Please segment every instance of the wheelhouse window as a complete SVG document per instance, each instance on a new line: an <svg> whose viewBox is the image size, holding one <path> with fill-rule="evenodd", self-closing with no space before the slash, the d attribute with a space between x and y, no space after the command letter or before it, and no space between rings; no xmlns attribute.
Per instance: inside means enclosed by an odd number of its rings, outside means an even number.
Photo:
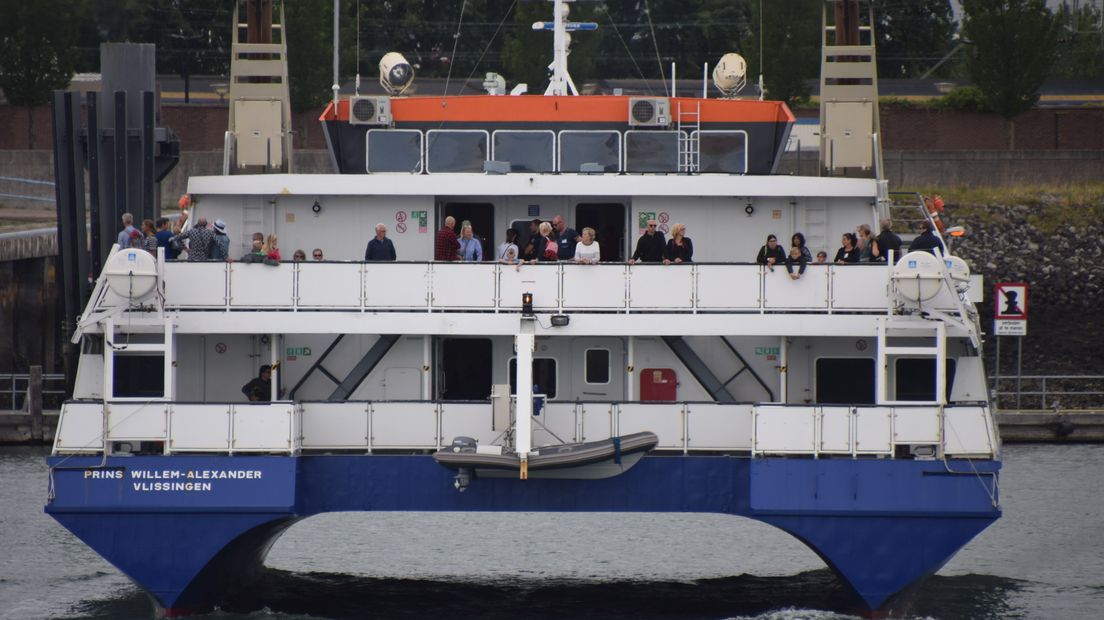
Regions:
<svg viewBox="0 0 1104 620"><path fill-rule="evenodd" d="M742 174L747 172L747 134L743 131L696 131L699 151L699 171L705 173L719 173Z"/></svg>
<svg viewBox="0 0 1104 620"><path fill-rule="evenodd" d="M500 130L493 133L493 159L500 162L509 162L511 172L554 172L555 136L552 131L534 131Z"/></svg>
<svg viewBox="0 0 1104 620"><path fill-rule="evenodd" d="M621 137L618 131L564 131L559 132L559 170L563 172L580 172L584 164L596 164L607 172L618 172L621 168Z"/></svg>
<svg viewBox="0 0 1104 620"><path fill-rule="evenodd" d="M405 173L416 174L422 172L422 157L423 137L421 132L417 130L371 129L366 133L366 171L370 173Z"/></svg>
<svg viewBox="0 0 1104 620"><path fill-rule="evenodd" d="M588 384L608 384L610 381L610 351L607 349L587 349L585 352L585 382Z"/></svg>
<svg viewBox="0 0 1104 620"><path fill-rule="evenodd" d="M557 366L555 358L533 358L533 380L536 393L546 394L549 399L555 399L557 394ZM509 362L509 377L512 395L517 393L517 363L516 358L511 358Z"/></svg>
<svg viewBox="0 0 1104 620"><path fill-rule="evenodd" d="M679 141L684 132L676 131L642 131L632 130L625 132L625 167L628 172L677 172L679 168Z"/></svg>
<svg viewBox="0 0 1104 620"><path fill-rule="evenodd" d="M818 358L816 362L816 404L862 405L875 403L875 360L871 358Z"/></svg>
<svg viewBox="0 0 1104 620"><path fill-rule="evenodd" d="M481 130L429 130L427 134L427 170L431 173L450 173L483 172L484 163L487 159L489 143L488 132Z"/></svg>

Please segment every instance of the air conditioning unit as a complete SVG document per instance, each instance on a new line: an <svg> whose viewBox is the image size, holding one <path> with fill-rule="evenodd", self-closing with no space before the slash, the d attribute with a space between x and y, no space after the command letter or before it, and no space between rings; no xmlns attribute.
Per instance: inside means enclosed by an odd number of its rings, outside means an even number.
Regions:
<svg viewBox="0 0 1104 620"><path fill-rule="evenodd" d="M648 127L667 126L671 125L670 102L667 98L643 98L629 97L629 126Z"/></svg>
<svg viewBox="0 0 1104 620"><path fill-rule="evenodd" d="M390 101L389 97L364 97L356 96L350 98L350 106L349 123L363 125L391 125Z"/></svg>

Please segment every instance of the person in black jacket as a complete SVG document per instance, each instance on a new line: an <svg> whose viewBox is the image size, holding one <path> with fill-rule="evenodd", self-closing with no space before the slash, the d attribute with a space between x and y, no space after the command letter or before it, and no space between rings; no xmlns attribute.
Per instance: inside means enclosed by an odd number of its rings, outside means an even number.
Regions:
<svg viewBox="0 0 1104 620"><path fill-rule="evenodd" d="M902 241L899 236L892 231L892 221L888 218L881 220L881 230L875 239L872 255L874 261L887 261L891 250L895 260L900 258L901 254Z"/></svg>
<svg viewBox="0 0 1104 620"><path fill-rule="evenodd" d="M671 227L671 238L667 243L665 253L664 264L679 263L692 263L693 247L691 239L685 236L686 227L685 224L677 223Z"/></svg>
<svg viewBox="0 0 1104 620"><path fill-rule="evenodd" d="M834 259L835 264L841 264L858 263L860 258L860 251L857 245L857 239L854 233L847 232L843 234L841 241L843 246L838 249Z"/></svg>
<svg viewBox="0 0 1104 620"><path fill-rule="evenodd" d="M629 265L638 262L662 262L665 257L665 250L666 242L663 233L657 230L657 223L655 219L648 220L645 234L641 235L637 243L635 251L629 261Z"/></svg>
<svg viewBox="0 0 1104 620"><path fill-rule="evenodd" d="M946 255L946 250L942 242L933 232L930 224L926 219L920 223L921 234L917 236L909 246L909 251L926 251L936 255L935 249L938 248L941 254Z"/></svg>
<svg viewBox="0 0 1104 620"><path fill-rule="evenodd" d="M384 224L378 223L375 228L376 236L370 240L367 246L365 254L365 261L395 261L397 257L395 249L391 240L386 237L387 229Z"/></svg>
<svg viewBox="0 0 1104 620"><path fill-rule="evenodd" d="M258 402L266 402L271 400L271 366L267 365L262 365L259 372L259 376L254 378L242 387L242 391L249 401Z"/></svg>
<svg viewBox="0 0 1104 620"><path fill-rule="evenodd" d="M762 265L766 265L772 272L774 265L782 265L786 259L785 251L778 245L777 237L773 234L769 234L765 245L761 247L757 255L756 262Z"/></svg>

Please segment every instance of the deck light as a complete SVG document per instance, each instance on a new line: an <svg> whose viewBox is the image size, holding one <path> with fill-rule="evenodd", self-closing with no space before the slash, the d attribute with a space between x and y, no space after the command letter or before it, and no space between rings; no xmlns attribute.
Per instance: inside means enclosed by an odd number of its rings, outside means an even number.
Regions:
<svg viewBox="0 0 1104 620"><path fill-rule="evenodd" d="M569 325L570 319L569 315L563 314L557 314L552 316L551 317L551 324L558 327L565 326Z"/></svg>
<svg viewBox="0 0 1104 620"><path fill-rule="evenodd" d="M530 317L534 316L533 307L533 297L532 293L526 292L522 294L522 315Z"/></svg>
<svg viewBox="0 0 1104 620"><path fill-rule="evenodd" d="M312 212L317 215L321 212L322 208L319 202L320 201L315 200L311 208Z"/></svg>
<svg viewBox="0 0 1104 620"><path fill-rule="evenodd" d="M755 210L751 202L748 202L746 205L744 210L748 217L752 216Z"/></svg>

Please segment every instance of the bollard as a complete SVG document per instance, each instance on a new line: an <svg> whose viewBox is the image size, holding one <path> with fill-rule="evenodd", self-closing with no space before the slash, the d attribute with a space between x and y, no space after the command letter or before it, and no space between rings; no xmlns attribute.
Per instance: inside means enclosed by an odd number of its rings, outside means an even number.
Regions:
<svg viewBox="0 0 1104 620"><path fill-rule="evenodd" d="M44 438L43 399L43 377L42 366L31 366L29 370L28 393L28 408L31 418L31 440L35 442L42 442Z"/></svg>

